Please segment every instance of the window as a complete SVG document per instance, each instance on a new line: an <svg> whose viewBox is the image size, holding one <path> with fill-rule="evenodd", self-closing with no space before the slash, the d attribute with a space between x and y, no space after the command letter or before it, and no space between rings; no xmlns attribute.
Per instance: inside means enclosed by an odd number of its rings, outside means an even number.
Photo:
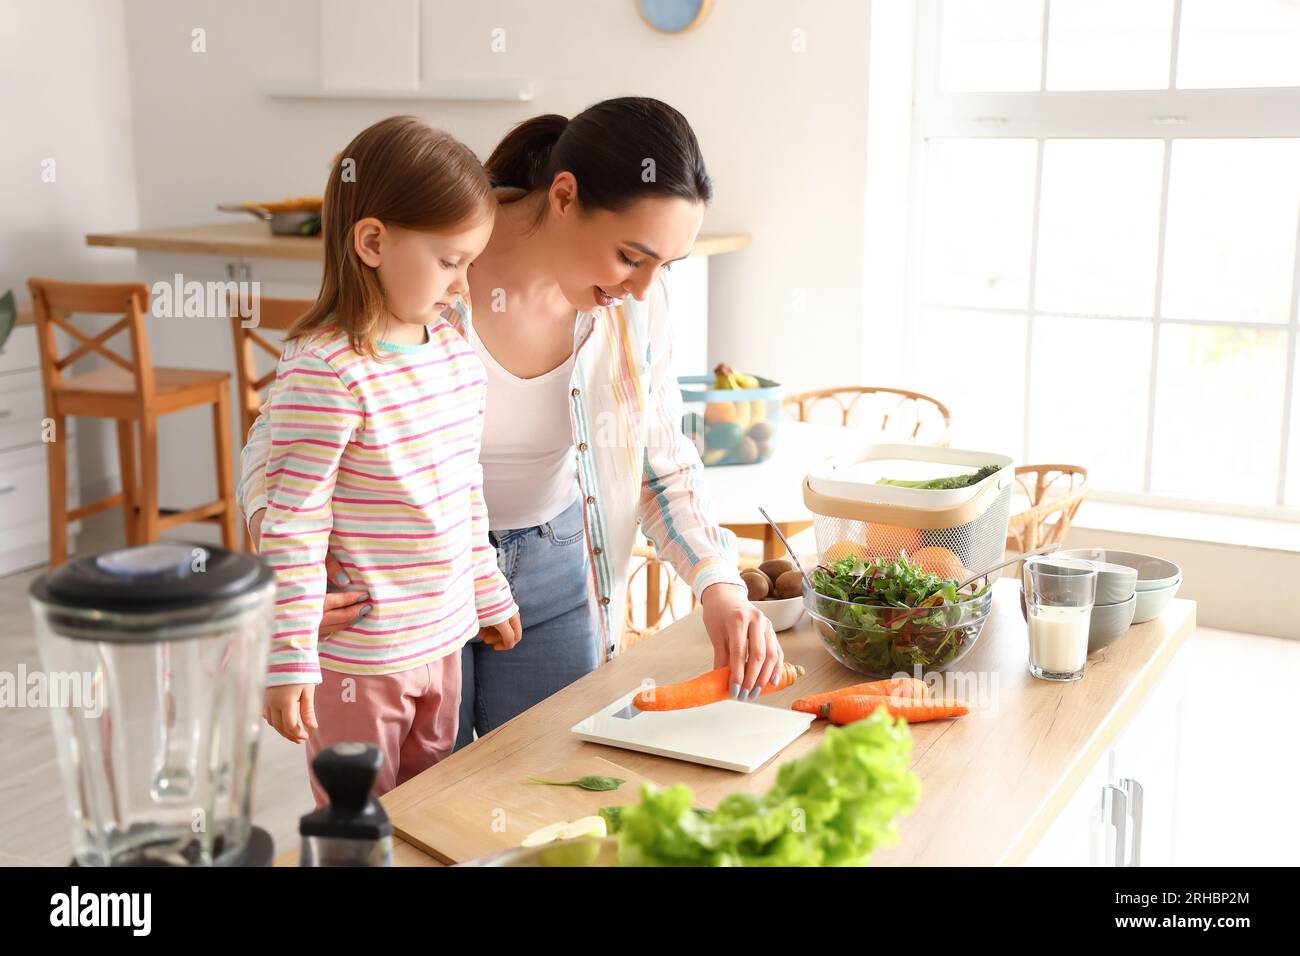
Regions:
<svg viewBox="0 0 1300 956"><path fill-rule="evenodd" d="M1024 462L1067 462L1087 465L1101 497L1300 519L1300 389L1296 388L1300 238L1300 0L919 0L905 354L910 382L949 404L954 413L954 444L1003 451Z"/></svg>

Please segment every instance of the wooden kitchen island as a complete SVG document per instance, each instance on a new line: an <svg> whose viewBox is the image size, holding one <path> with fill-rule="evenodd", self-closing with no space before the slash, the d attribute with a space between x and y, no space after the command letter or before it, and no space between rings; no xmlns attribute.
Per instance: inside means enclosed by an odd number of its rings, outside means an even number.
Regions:
<svg viewBox="0 0 1300 956"><path fill-rule="evenodd" d="M1018 606L1017 581L998 581L993 610L975 649L958 665L964 675L985 675L978 708L965 718L914 725L913 768L923 784L917 811L901 819L899 844L876 854L873 864L910 866L1018 864L1026 858L1143 703L1195 627L1195 602L1176 599L1158 620L1135 626L1115 644L1090 656L1084 679L1069 685L1039 681L1027 674L1027 630ZM697 611L382 798L395 826L397 865L430 865L459 862L505 849L536 825L597 812L602 805L635 802L640 778L662 785L685 782L695 790L697 805L712 806L731 791L765 792L782 762L816 747L827 725L820 721L759 771L746 775L584 742L569 731L574 724L650 679L666 684L709 669L713 660ZM788 659L808 667L808 673L791 689L766 696L756 706L788 707L793 698L855 683L863 679L833 661L806 617L797 627L780 635ZM588 773L620 775L630 781L614 794L530 785L528 775L567 780Z"/></svg>

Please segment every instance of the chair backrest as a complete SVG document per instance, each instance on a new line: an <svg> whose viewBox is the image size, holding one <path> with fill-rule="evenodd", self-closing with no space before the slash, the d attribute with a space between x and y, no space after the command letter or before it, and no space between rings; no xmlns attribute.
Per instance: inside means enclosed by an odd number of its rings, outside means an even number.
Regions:
<svg viewBox="0 0 1300 956"><path fill-rule="evenodd" d="M150 288L142 283L77 283L34 277L28 279L41 359L42 377L46 398L47 415L55 412L54 395L64 383L64 371L77 362L92 355L100 355L133 375L136 393L143 409L154 404L155 382L143 317L150 307ZM93 337L76 326L70 318L75 314L119 315L121 319ZM131 358L121 354L105 343L123 330L129 331ZM60 354L57 330L62 330L79 345L64 354Z"/></svg>
<svg viewBox="0 0 1300 956"><path fill-rule="evenodd" d="M285 331L314 304L314 300L260 297L258 301L257 325L245 327L236 296L232 294L228 311L231 318L235 350L236 384L243 435L241 441L245 440L260 411L264 397L263 392L275 379L276 363L282 351L281 345L260 335L259 330ZM269 372L259 376L257 370L257 349L270 354L274 360Z"/></svg>
<svg viewBox="0 0 1300 956"><path fill-rule="evenodd" d="M1063 545L1065 536L1090 488L1087 469L1083 466L1063 464L1022 465L1015 469L1015 481L1030 503L1026 509L1009 517L1007 548L1010 553L1021 553L1052 543Z"/></svg>
<svg viewBox="0 0 1300 956"><path fill-rule="evenodd" d="M837 407L840 426L848 427L856 410L861 427L873 426L875 422L868 419L867 405L872 403L866 397L873 399L882 437L943 447L948 445L951 422L951 415L946 405L931 396L899 388L861 386L844 386L811 391L787 397L782 405L800 421L809 422L815 409L828 403Z"/></svg>

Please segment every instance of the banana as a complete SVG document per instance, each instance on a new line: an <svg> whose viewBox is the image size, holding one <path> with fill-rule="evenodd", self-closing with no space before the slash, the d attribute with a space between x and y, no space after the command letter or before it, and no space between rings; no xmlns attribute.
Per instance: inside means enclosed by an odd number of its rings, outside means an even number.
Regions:
<svg viewBox="0 0 1300 956"><path fill-rule="evenodd" d="M715 387L720 390L742 390L744 386L740 382L734 370L724 362L715 367ZM744 401L738 401L733 403L736 415L734 421L744 432L752 425L752 402Z"/></svg>

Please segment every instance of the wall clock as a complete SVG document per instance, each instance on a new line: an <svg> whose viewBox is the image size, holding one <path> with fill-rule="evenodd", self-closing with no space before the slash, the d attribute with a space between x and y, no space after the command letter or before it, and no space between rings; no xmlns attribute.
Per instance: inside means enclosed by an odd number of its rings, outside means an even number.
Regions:
<svg viewBox="0 0 1300 956"><path fill-rule="evenodd" d="M637 7L644 21L657 31L668 34L675 34L687 32L701 22L710 10L712 0L637 0Z"/></svg>

